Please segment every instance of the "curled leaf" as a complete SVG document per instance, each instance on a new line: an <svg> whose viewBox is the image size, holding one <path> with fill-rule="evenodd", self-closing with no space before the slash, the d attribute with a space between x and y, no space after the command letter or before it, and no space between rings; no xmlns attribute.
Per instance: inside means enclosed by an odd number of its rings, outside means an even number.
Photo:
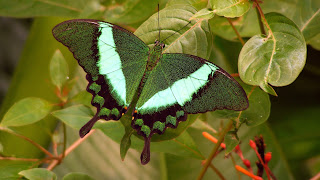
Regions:
<svg viewBox="0 0 320 180"><path fill-rule="evenodd" d="M303 36L301 32L294 22L282 15L277 13L270 13L265 16L270 28L268 36L266 37L262 35L257 35L251 38L244 46L241 51L239 56L238 67L240 76L243 81L248 84L260 86L264 91L276 96L276 93L270 85L277 86L286 86L293 82L298 76L304 67L306 60L306 44Z"/></svg>

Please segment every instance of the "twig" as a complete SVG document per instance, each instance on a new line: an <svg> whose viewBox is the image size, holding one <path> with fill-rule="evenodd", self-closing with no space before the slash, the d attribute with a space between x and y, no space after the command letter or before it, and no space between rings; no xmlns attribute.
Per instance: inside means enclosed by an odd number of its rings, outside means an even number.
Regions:
<svg viewBox="0 0 320 180"><path fill-rule="evenodd" d="M46 154L51 158L55 157L48 151L39 144L35 142L29 138L15 132L10 129L2 127L0 127L0 130L4 131L20 138L25 140L29 142L36 147Z"/></svg>
<svg viewBox="0 0 320 180"><path fill-rule="evenodd" d="M17 161L21 161L36 162L41 160L39 159L26 158L22 158L10 157L4 157L0 156L0 160L10 160Z"/></svg>
<svg viewBox="0 0 320 180"><path fill-rule="evenodd" d="M206 161L206 162L199 175L197 179L199 180L203 180L202 179L206 172L208 168L211 163L211 162L215 156L221 144L224 139L225 134L232 128L233 124L233 120L229 120L228 124L227 125L223 130L221 133L217 143L214 147L209 157Z"/></svg>
<svg viewBox="0 0 320 180"><path fill-rule="evenodd" d="M243 47L244 43L245 44L240 34L236 28L234 26L231 20L229 19L231 18L226 18L231 26L235 32Z"/></svg>
<svg viewBox="0 0 320 180"><path fill-rule="evenodd" d="M84 141L89 137L96 131L94 129L90 131L85 137L81 138L80 138L76 141L63 152L65 153L63 153L59 156L59 160L55 160L51 162L47 168L47 170L51 170L50 171L54 169L59 163L60 161L61 163L61 158L66 156L82 143Z"/></svg>
<svg viewBox="0 0 320 180"><path fill-rule="evenodd" d="M256 12L258 17L258 19L260 30L262 34L266 35L266 34L263 23L261 19L261 14L260 16L259 10L260 9L256 8ZM255 3L257 3L256 1Z"/></svg>

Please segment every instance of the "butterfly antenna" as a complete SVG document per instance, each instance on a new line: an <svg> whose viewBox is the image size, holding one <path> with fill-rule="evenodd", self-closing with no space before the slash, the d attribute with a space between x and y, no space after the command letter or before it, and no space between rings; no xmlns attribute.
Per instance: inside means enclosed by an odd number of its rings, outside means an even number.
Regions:
<svg viewBox="0 0 320 180"><path fill-rule="evenodd" d="M167 39L174 35L178 32L185 28L187 26L192 22L190 20L186 25L181 28L176 32L175 32L166 38L161 42L163 42Z"/></svg>
<svg viewBox="0 0 320 180"><path fill-rule="evenodd" d="M159 12L160 8L159 7L159 2L158 4L158 21L159 35L159 42L160 40L160 23L159 20L160 22Z"/></svg>

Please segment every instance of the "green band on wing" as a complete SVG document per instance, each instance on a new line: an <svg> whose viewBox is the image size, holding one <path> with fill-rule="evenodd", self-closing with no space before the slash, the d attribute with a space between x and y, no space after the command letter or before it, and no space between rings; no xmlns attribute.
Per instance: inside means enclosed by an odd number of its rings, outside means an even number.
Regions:
<svg viewBox="0 0 320 180"><path fill-rule="evenodd" d="M142 126L144 123L145 122L141 119L137 119L135 122L135 126L136 125Z"/></svg>
<svg viewBox="0 0 320 180"><path fill-rule="evenodd" d="M92 81L97 81L98 80L98 76L93 76L92 79Z"/></svg>
<svg viewBox="0 0 320 180"><path fill-rule="evenodd" d="M118 109L117 108L113 108L111 111L111 114L115 115L117 118L120 114L120 113Z"/></svg>
<svg viewBox="0 0 320 180"><path fill-rule="evenodd" d="M197 93L197 92L201 87L205 86L208 81L209 75L214 73L218 68L213 64L209 63L205 63L196 71L191 74L187 77L177 81L171 86L159 92L154 95L146 102L142 106L137 108L140 114L149 113L155 111L161 107L165 107L170 106L177 103L182 107L188 101L192 100L193 94ZM191 88L185 88L189 86Z"/></svg>
<svg viewBox="0 0 320 180"><path fill-rule="evenodd" d="M184 111L180 110L182 111L177 111L176 113L176 117L179 118L183 116L184 116L185 112L184 114Z"/></svg>
<svg viewBox="0 0 320 180"><path fill-rule="evenodd" d="M146 135L147 138L149 136L151 132L150 128L146 125L144 125L141 127L141 131Z"/></svg>
<svg viewBox="0 0 320 180"><path fill-rule="evenodd" d="M153 125L153 129L157 129L161 131L162 132L164 130L165 126L165 124L159 121L156 121Z"/></svg>
<svg viewBox="0 0 320 180"><path fill-rule="evenodd" d="M102 108L99 113L99 116L109 116L111 112L111 110L106 108Z"/></svg>
<svg viewBox="0 0 320 180"><path fill-rule="evenodd" d="M104 102L104 98L98 95L97 95L93 98L93 102L99 104L101 108L102 105L103 107Z"/></svg>
<svg viewBox="0 0 320 180"><path fill-rule="evenodd" d="M128 105L126 102L126 83L124 75L122 71L122 65L120 57L117 51L116 51L112 28L113 25L103 22L99 22L99 24L101 28L101 34L98 41L98 46L100 59L97 64L99 68L99 73L104 75L108 79L109 85L111 85L112 90L110 91L115 92L116 96L115 98L120 105Z"/></svg>
<svg viewBox="0 0 320 180"><path fill-rule="evenodd" d="M94 82L95 83L92 83L89 87L89 89L94 91L96 94L101 90L101 86Z"/></svg>
<svg viewBox="0 0 320 180"><path fill-rule="evenodd" d="M166 117L166 124L171 124L175 126L176 126L176 120L177 122L176 118L170 115Z"/></svg>

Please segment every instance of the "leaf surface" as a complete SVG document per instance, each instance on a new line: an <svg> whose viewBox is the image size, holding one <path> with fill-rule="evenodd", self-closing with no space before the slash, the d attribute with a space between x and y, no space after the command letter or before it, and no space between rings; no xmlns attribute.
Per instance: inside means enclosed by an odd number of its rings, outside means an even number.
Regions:
<svg viewBox="0 0 320 180"><path fill-rule="evenodd" d="M271 29L267 38L261 35L257 35L248 40L240 52L238 66L241 79L248 84L260 86L264 91L273 95L277 95L270 85L277 86L285 86L291 84L298 76L304 67L306 60L306 45L303 36L297 26L291 20L280 14L276 13L270 13L265 16Z"/></svg>

